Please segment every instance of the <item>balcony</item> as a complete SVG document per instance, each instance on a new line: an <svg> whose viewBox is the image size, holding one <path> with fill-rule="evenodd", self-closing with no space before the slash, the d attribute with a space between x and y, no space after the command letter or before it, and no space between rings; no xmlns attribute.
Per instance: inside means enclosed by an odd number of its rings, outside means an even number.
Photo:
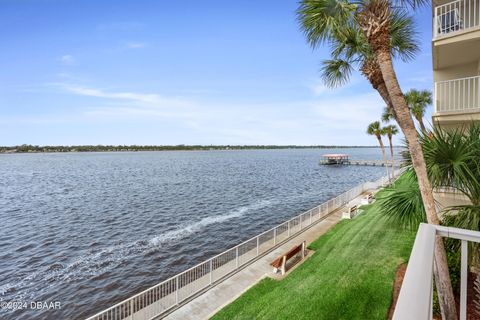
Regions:
<svg viewBox="0 0 480 320"><path fill-rule="evenodd" d="M477 120L480 115L480 76L476 76L457 79L435 82L434 97L434 117L450 116L451 120L462 121Z"/></svg>
<svg viewBox="0 0 480 320"><path fill-rule="evenodd" d="M461 242L461 263L460 294L460 320L465 320L467 317L467 296L468 252L468 246L469 242L480 243L480 232L473 231L462 229L425 224L422 223L419 228L410 257L407 269L396 306L393 318L395 320L428 319L432 319L433 293L433 268L435 239L436 235L448 238L457 239Z"/></svg>
<svg viewBox="0 0 480 320"><path fill-rule="evenodd" d="M439 5L434 8L434 19L433 24L434 28L433 33L435 39L447 36L458 34L464 31L472 30L480 26L480 5L479 0L459 0Z"/></svg>

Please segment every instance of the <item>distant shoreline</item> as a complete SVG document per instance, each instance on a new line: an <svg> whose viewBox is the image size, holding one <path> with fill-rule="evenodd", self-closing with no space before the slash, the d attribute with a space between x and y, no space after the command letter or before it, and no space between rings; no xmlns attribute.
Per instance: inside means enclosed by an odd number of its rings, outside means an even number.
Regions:
<svg viewBox="0 0 480 320"><path fill-rule="evenodd" d="M149 151L209 151L232 150L264 150L297 149L341 149L364 148L379 148L379 146L337 146L315 145L306 146L292 145L163 145L155 146L149 145L145 146L133 145L129 146L97 145L59 146L44 146L23 145L19 146L6 146L0 147L0 154L25 153L54 153L77 152L126 152Z"/></svg>

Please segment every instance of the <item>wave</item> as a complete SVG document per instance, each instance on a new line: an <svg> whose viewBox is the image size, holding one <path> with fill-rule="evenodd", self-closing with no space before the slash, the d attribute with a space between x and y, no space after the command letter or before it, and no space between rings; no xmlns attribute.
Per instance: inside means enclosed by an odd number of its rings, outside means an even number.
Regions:
<svg viewBox="0 0 480 320"><path fill-rule="evenodd" d="M0 296L14 295L16 297L9 297L23 300L36 297L42 292L50 291L59 282L63 283L75 280L79 280L100 275L118 266L124 262L135 258L168 243L174 242L199 232L210 225L222 223L232 219L240 217L252 210L258 210L272 205L272 202L268 200L261 200L253 204L237 208L225 214L216 216L205 217L198 221L182 225L178 228L153 237L147 240L138 240L134 242L114 245L77 257L73 262L66 264L54 263L40 271L34 272L25 277L20 278L0 286Z"/></svg>
<svg viewBox="0 0 480 320"><path fill-rule="evenodd" d="M246 206L241 207L232 211L227 214L216 216L206 217L197 222L191 223L172 231L154 237L149 240L149 244L154 246L158 246L167 242L180 239L192 234L198 232L209 225L220 223L227 221L231 219L240 217L247 212L251 210L257 210L266 207L270 206L272 202L268 200L261 200L254 204Z"/></svg>

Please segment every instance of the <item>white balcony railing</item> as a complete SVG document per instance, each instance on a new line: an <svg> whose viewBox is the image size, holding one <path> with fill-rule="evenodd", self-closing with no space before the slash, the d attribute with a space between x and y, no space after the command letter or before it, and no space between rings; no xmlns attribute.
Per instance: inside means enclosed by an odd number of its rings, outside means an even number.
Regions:
<svg viewBox="0 0 480 320"><path fill-rule="evenodd" d="M433 21L434 31L433 33L435 38L451 33L474 28L480 26L480 13L479 0L457 0L459 1L454 1L435 7L434 14L434 23Z"/></svg>
<svg viewBox="0 0 480 320"><path fill-rule="evenodd" d="M450 112L471 112L480 111L480 76L472 77L451 80L435 82L435 89L434 93L435 99L435 113Z"/></svg>
<svg viewBox="0 0 480 320"><path fill-rule="evenodd" d="M465 320L467 316L467 304L468 242L480 243L480 232L462 229L426 224L422 223L419 228L410 257L398 300L395 309L393 320L408 320L415 319L419 320L432 319L433 293L433 271L435 238L437 235L448 238L459 239L461 242L461 254L460 303L460 320Z"/></svg>

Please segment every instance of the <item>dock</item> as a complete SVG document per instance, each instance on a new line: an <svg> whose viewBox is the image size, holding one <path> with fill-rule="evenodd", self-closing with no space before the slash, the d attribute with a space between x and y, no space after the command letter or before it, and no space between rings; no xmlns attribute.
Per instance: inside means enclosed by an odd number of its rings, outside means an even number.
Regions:
<svg viewBox="0 0 480 320"><path fill-rule="evenodd" d="M381 160L349 160L349 162L345 164L352 165L371 166L385 166L385 162ZM398 161L394 163L395 167L398 167L400 165L400 161ZM387 165L390 167L392 166L392 162L391 161L387 161Z"/></svg>
<svg viewBox="0 0 480 320"><path fill-rule="evenodd" d="M322 158L319 163L321 165L347 165L370 166L380 166L384 167L387 164L387 166L392 167L392 162L387 160L386 164L383 160L374 160L354 159L350 159L349 155L345 154L326 154L321 156ZM401 160L396 159L394 164L395 168L400 166Z"/></svg>
<svg viewBox="0 0 480 320"><path fill-rule="evenodd" d="M320 164L325 165L339 165L348 164L349 160L349 155L347 154L326 154L322 155L322 159L323 158L320 162Z"/></svg>

